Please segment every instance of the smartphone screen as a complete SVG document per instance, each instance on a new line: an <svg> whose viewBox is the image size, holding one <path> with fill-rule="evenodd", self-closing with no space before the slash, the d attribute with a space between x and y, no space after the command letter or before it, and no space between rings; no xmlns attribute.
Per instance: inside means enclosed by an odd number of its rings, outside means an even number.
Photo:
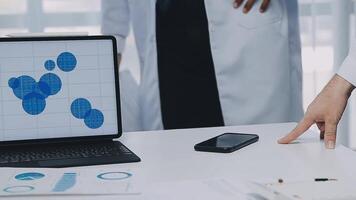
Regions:
<svg viewBox="0 0 356 200"><path fill-rule="evenodd" d="M231 152L235 150L239 149L255 142L258 141L258 136L254 134L232 133L225 133L223 134L205 141L196 145L195 144L195 149L199 151L221 152Z"/></svg>

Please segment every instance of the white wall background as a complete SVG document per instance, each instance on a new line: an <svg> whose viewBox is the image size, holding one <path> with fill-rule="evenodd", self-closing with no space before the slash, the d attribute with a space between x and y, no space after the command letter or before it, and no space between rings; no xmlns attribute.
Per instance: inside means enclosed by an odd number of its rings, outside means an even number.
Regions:
<svg viewBox="0 0 356 200"><path fill-rule="evenodd" d="M300 21L302 44L302 48L304 76L304 106L307 106L326 83L333 73L334 67L334 55L339 56L340 49L348 48L347 45L340 45L340 39L333 37L341 33L350 32L350 37L354 37L355 18L353 14L354 4L352 0L299 0L300 8ZM93 34L100 34L101 8L101 0L0 0L0 36L15 32L66 32L83 31ZM130 70L136 79L139 80L139 70L137 56L133 37L130 36L123 59L121 70ZM349 119L349 125L344 126L346 129L341 130L341 132L348 132L349 137L344 138L352 147L356 147L356 134L353 134L354 127L351 122L356 120L354 112L351 107L351 113ZM340 4L347 4L350 12L350 21L340 26L335 26L337 19L343 20L342 17L349 16L346 10L338 11Z"/></svg>

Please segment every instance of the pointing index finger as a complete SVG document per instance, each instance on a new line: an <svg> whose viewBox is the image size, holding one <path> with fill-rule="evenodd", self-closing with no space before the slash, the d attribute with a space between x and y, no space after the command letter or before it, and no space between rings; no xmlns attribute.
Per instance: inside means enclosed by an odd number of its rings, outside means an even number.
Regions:
<svg viewBox="0 0 356 200"><path fill-rule="evenodd" d="M296 139L306 131L314 124L314 120L313 120L307 116L303 118L299 123L289 134L282 138L278 140L278 143L283 144L287 144L291 142Z"/></svg>

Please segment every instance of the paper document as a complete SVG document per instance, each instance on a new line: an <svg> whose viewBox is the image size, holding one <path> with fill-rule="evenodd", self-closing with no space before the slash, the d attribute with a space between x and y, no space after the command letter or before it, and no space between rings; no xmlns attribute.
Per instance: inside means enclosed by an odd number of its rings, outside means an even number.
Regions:
<svg viewBox="0 0 356 200"><path fill-rule="evenodd" d="M313 180L308 181L301 181L282 183L265 183L266 189L275 194L285 195L286 199L295 200L312 200L310 199L317 200L356 200L356 194L355 185L356 181L347 180L327 181L323 181L317 182Z"/></svg>
<svg viewBox="0 0 356 200"><path fill-rule="evenodd" d="M160 183L155 184L151 186L145 190L144 195L146 200L155 200L159 199L170 200L203 200L201 199L208 200L251 200L268 200L265 195L261 193L259 188L257 192L255 187L251 187L251 183L246 181L240 180L231 180L221 178L223 179L196 180L183 181L179 181Z"/></svg>
<svg viewBox="0 0 356 200"><path fill-rule="evenodd" d="M129 170L111 169L81 169L77 168L73 169L27 169L3 168L0 171L1 176L0 183L0 196L20 196L43 195L135 195L140 194L135 179L135 173Z"/></svg>

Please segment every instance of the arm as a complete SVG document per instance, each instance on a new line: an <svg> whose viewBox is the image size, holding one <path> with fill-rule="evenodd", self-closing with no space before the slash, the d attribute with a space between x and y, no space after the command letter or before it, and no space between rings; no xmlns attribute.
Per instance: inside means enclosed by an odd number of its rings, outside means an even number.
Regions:
<svg viewBox="0 0 356 200"><path fill-rule="evenodd" d="M349 98L356 85L356 41L354 41L353 46L350 50L349 55L344 62L339 71L329 82L312 103L310 104L304 117L294 130L286 136L277 141L282 144L287 144L296 139L312 126L316 122L321 134L321 138L324 138L326 148L335 149L336 134L337 132L337 126L342 116L347 104Z"/></svg>
<svg viewBox="0 0 356 200"><path fill-rule="evenodd" d="M345 79L353 85L356 86L356 40L355 38L352 42L352 45L350 49L348 57L347 57L337 73L339 75Z"/></svg>
<svg viewBox="0 0 356 200"><path fill-rule="evenodd" d="M102 3L102 34L114 35L117 41L118 53L118 63L120 64L122 52L124 51L125 45L125 41L129 33L130 16L130 12L128 2L128 0L103 0Z"/></svg>

